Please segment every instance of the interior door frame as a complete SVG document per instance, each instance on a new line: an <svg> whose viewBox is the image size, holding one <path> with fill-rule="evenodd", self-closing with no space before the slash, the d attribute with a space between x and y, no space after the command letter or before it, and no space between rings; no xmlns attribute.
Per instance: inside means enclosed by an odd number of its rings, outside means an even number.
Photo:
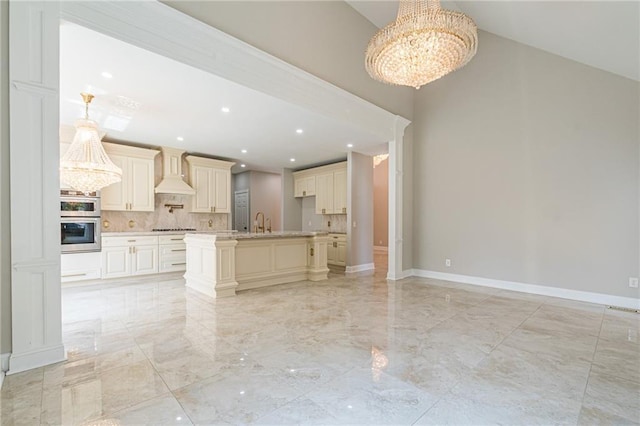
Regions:
<svg viewBox="0 0 640 426"><path fill-rule="evenodd" d="M19 85L17 81L10 81L13 89L28 91L47 98L48 102L24 102L15 96L10 96L11 126L9 142L12 152L24 143L24 136L17 131L13 123L30 123L31 128L46 129L41 135L32 132L34 144L59 138L51 123L53 117L59 117L58 48L41 49L38 41L57 42L59 38L59 25L51 24L58 19L65 20L200 69L334 119L364 129L389 143L390 162L389 185L389 279L398 279L408 275L403 270L403 134L410 121L383 109L271 55L159 2L24 2L10 0L9 28L24 27L18 40L10 43L9 55L18 50L33 60L31 69L47 84L36 82ZM42 245L34 241L26 241L13 231L11 236L12 274L12 349L9 374L60 361L62 357L59 256L42 256L21 262L19 253L38 253ZM47 288L52 290L53 297L47 297L54 304L35 313L31 307L39 304L20 289L28 288L28 281L15 272L19 269L47 269ZM30 180L30 194L48 193L49 183L59 181L58 155L45 155L33 164L41 179ZM42 341L42 331L32 328L35 323L41 324L47 335L41 351L27 350L18 364L16 339L27 342L35 340ZM20 8L21 3L44 18L44 25L34 25L39 21L11 12ZM33 213L38 208L38 216L46 222L54 216L36 206L40 201L35 200L20 206ZM23 177L18 168L10 169L11 204L16 203L14 188ZM58 231L56 226L44 226L39 241L57 241ZM23 225L19 215L11 215L11 229L17 229ZM16 49L25 40L24 49ZM350 111L345 119L344 110ZM57 197L56 193L45 197ZM45 245L53 250L53 244Z"/></svg>

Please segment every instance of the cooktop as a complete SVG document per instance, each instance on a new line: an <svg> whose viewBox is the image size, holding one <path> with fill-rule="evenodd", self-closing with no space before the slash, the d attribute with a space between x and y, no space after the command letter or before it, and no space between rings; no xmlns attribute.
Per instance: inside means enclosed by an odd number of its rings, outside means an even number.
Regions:
<svg viewBox="0 0 640 426"><path fill-rule="evenodd" d="M151 230L154 232L162 232L181 231L196 231L196 229L194 228L155 228Z"/></svg>

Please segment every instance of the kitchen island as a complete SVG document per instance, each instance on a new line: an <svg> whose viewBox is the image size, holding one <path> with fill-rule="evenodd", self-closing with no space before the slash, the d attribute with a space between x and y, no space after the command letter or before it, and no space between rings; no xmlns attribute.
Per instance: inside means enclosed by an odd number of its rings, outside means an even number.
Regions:
<svg viewBox="0 0 640 426"><path fill-rule="evenodd" d="M305 280L318 281L327 279L329 270L327 266L327 250L328 234L323 232L308 232L287 231L270 233L243 233L223 232L187 233L184 240L186 244L186 272L184 276L187 286L212 297L225 297L234 296L237 291Z"/></svg>

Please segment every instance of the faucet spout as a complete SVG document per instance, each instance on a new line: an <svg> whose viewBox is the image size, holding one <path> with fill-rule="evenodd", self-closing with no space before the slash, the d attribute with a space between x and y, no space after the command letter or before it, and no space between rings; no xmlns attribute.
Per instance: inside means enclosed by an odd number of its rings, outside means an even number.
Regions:
<svg viewBox="0 0 640 426"><path fill-rule="evenodd" d="M257 212L255 219L254 225L254 229L256 233L260 232L264 233L265 229L265 220L264 213L260 212ZM259 217L261 217L261 222L257 222Z"/></svg>

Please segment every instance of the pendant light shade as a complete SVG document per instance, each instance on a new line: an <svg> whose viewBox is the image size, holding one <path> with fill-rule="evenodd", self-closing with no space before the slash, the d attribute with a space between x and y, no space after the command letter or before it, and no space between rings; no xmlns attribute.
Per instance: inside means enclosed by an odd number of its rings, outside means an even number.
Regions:
<svg viewBox="0 0 640 426"><path fill-rule="evenodd" d="M97 191L122 179L122 170L113 163L105 152L100 139L97 123L88 118L88 106L93 98L92 94L81 93L86 106L84 119L78 119L75 124L76 132L71 145L60 161L60 172L61 180L75 189L86 193Z"/></svg>

